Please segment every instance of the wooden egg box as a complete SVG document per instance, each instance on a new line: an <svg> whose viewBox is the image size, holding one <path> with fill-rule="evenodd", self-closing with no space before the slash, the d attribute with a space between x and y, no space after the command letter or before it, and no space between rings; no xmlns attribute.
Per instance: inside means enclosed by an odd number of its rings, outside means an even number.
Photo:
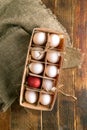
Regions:
<svg viewBox="0 0 87 130"><path fill-rule="evenodd" d="M33 109L40 110L48 111L52 110L53 107L57 96L57 89L59 85L59 77L64 55L64 45L65 41L64 34L59 33L49 29L45 28L36 28L34 29L33 30L32 35L30 41L28 51L25 65L24 70L22 81L20 95L20 104L21 106ZM38 33L39 32L44 32L46 35L46 40L44 44L42 45L35 44L33 38L36 33ZM37 77L41 79L41 84L39 88L35 88L28 85L28 83L27 78L30 76ZM32 91L36 93L37 93L37 99L35 103L28 103L30 102L26 101L25 96L26 91L30 91L30 92ZM60 53L58 61L55 63L50 62L47 58L47 53L50 52L55 52L55 51ZM53 34L57 34L60 38L60 42L58 46L56 47L49 46L50 42L51 42L50 39L50 35ZM37 74L32 71L32 66L30 71L29 65L33 64L31 63L38 63L42 64L43 68L43 71L41 73ZM57 67L59 73L57 73L57 75L53 77L48 76L46 72L46 70L48 66L56 66L56 69ZM41 59L37 60L33 58L32 54L32 50L38 51L37 50L40 48L42 48L41 53L44 53L44 55ZM50 104L47 105L43 105L41 102L41 97L44 94L46 94L50 95L51 99ZM46 90L46 87L44 90L43 84L44 80L51 80L53 82L53 86L50 90Z"/></svg>

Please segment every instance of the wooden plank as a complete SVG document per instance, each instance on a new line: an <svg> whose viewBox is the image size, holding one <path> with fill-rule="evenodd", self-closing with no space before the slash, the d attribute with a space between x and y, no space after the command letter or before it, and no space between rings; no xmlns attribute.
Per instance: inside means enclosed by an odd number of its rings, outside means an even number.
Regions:
<svg viewBox="0 0 87 130"><path fill-rule="evenodd" d="M59 126L60 129L69 130L75 130L74 127L74 102L73 102L68 98L65 96L61 94L59 96L60 99L59 104L59 117L60 121L59 119L60 128Z"/></svg>
<svg viewBox="0 0 87 130"><path fill-rule="evenodd" d="M11 110L12 108L11 117L11 122L12 120L11 125L11 130L40 130L41 128L41 124L40 120L41 120L40 116L41 112L36 110L29 109L19 106L19 101L15 101L14 104L13 103Z"/></svg>
<svg viewBox="0 0 87 130"><path fill-rule="evenodd" d="M4 113L0 112L0 130L12 130L10 129L11 127L10 128L11 122L11 109L10 108Z"/></svg>
<svg viewBox="0 0 87 130"><path fill-rule="evenodd" d="M75 88L76 86L76 94L78 99L77 106L77 130L87 130L87 1L85 0L81 1L83 0L77 0L76 8L75 9L75 13L74 28L74 46L75 46L80 49L81 49L82 53L85 53L84 57L84 61L81 69L78 69L76 75Z"/></svg>
<svg viewBox="0 0 87 130"><path fill-rule="evenodd" d="M76 103L75 90L74 78L74 74L76 70L77 69L73 68L71 69L66 69L62 70L62 73L60 79L60 83L64 84L64 86L60 88L61 92L60 94L59 92L59 128L63 129L72 130L76 130L75 127L76 129L75 115L76 117L75 113L76 115L75 107Z"/></svg>
<svg viewBox="0 0 87 130"><path fill-rule="evenodd" d="M57 4L55 11L55 13L58 18L58 19L63 25L67 30L67 31L69 34L72 41L72 45L73 43L73 26L74 16L74 12L76 1L77 0L66 0L68 1L64 0L57 0L56 4Z"/></svg>
<svg viewBox="0 0 87 130"><path fill-rule="evenodd" d="M42 126L43 129L41 130L50 130L48 129L53 130L58 130L58 120L57 116L58 106L57 108L58 104L57 106L58 101L59 100L57 100L52 111L48 112L43 112L42 115L42 124L43 128Z"/></svg>

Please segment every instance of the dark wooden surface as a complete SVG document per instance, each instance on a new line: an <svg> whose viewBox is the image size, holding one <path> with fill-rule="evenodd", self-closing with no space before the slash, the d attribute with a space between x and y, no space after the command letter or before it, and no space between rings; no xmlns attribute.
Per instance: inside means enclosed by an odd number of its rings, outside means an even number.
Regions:
<svg viewBox="0 0 87 130"><path fill-rule="evenodd" d="M72 97L68 97L60 93L58 95L54 108L51 112L44 112L27 109L20 106L19 105L19 99L17 99L14 103L11 108L9 108L4 114L0 113L0 130L42 130L40 129L47 130L87 130L87 36L86 38L87 32L87 1L85 0L42 0L46 5L47 7L51 9L56 16L57 16L59 21L64 25L68 32L71 38L72 43L74 47L81 49L82 53L84 53L84 59L83 63L82 68L78 68L66 69L62 70L61 81L64 85L65 86L61 88L63 92L67 93L68 94ZM71 96L76 96L77 100L75 101L73 97ZM42 123L41 125L41 121L42 119Z"/></svg>

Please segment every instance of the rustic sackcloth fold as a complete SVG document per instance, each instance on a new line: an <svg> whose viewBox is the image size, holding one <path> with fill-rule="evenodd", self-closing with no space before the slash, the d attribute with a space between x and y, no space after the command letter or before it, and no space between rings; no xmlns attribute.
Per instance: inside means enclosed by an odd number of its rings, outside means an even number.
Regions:
<svg viewBox="0 0 87 130"><path fill-rule="evenodd" d="M4 111L8 110L7 109L13 102L18 95L17 96L17 91L19 91L23 72L24 68L25 61L28 48L29 41L31 34L32 31L34 27L45 27L53 29L57 31L65 33L66 37L66 46L70 47L71 45L70 39L67 33L65 28L60 24L56 18L49 9L47 9L43 3L39 0L0 0L0 110ZM64 68L67 68L69 64L68 61L67 63L63 63L65 64ZM69 50L73 48L67 48L67 51L71 51ZM77 63L75 65L71 64L71 66L75 66ZM67 53L66 53L67 55L69 54Z"/></svg>

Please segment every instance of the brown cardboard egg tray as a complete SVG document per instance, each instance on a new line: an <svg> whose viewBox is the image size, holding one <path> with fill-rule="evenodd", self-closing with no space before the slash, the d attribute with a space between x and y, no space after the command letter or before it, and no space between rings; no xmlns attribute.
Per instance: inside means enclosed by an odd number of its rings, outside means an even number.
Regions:
<svg viewBox="0 0 87 130"><path fill-rule="evenodd" d="M59 33L55 31L45 28L34 28L32 34L29 44L29 45L26 61L23 75L21 87L20 96L20 104L21 106L33 109L40 110L48 111L52 110L53 107L57 96L57 91L59 84L59 77L62 64L63 60L64 50L64 45L65 41L64 34ZM37 76L35 77L40 77L42 79L42 83L43 85L43 80L45 79L49 79L53 81L55 87L53 87L52 91L47 91L42 88L42 84L40 87L41 88L32 88L27 85L27 83L26 78L27 80L28 75ZM34 60L31 56L31 51L33 47L37 47L36 46L44 48L45 53L45 57L41 60ZM40 46L41 45L35 45L33 42L33 37L36 32L45 32L47 37L46 43L45 44ZM38 62L44 64L44 69L43 73L37 75L37 74L32 73L29 69L28 65L33 62ZM59 63L54 64L47 61L46 55L49 50L59 51L61 55L60 54L60 58L58 62ZM48 77L45 73L45 69L47 65L48 65L51 64L57 66L59 70L59 74L54 78ZM36 103L32 104L28 103L25 99L25 92L26 90L31 91L31 90L37 92L38 94L38 99ZM49 42L50 34L55 34L59 35L61 39L60 40L60 45L59 43L58 47L52 48L54 47L49 47ZM42 93L46 93L50 95L51 95L52 99L51 103L48 105L42 105L40 102L40 98L41 94L44 94Z"/></svg>

